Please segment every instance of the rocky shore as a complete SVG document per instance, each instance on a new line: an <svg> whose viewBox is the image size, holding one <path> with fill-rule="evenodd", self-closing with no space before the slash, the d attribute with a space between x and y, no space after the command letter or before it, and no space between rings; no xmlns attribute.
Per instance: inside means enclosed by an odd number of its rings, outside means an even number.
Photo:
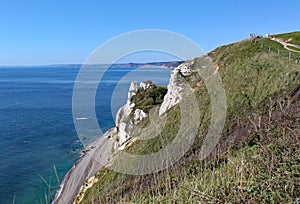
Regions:
<svg viewBox="0 0 300 204"><path fill-rule="evenodd" d="M116 128L113 128L108 131L102 136L97 139L91 146L90 150L86 151L80 159L66 175L62 184L54 199L53 204L60 204L73 203L81 188L85 181L89 178L95 175L95 174L99 169L107 164L111 156L112 142L110 138Z"/></svg>

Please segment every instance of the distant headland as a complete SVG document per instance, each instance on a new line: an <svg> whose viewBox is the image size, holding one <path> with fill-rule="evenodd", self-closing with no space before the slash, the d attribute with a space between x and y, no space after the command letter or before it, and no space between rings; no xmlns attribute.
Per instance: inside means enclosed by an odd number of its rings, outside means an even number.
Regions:
<svg viewBox="0 0 300 204"><path fill-rule="evenodd" d="M33 67L31 68L37 67L42 68L40 67L51 68L80 68L83 66L86 68L109 68L107 67L116 68L174 68L178 66L184 62L185 61L167 61L163 62L156 62L136 63L124 63L104 64L59 64L39 65L0 65L0 68L22 67Z"/></svg>

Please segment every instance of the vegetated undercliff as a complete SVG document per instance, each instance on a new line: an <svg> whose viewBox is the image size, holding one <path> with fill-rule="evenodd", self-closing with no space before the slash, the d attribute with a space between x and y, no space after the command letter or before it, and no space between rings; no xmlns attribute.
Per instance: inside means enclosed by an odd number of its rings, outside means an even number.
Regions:
<svg viewBox="0 0 300 204"><path fill-rule="evenodd" d="M139 86L136 82L132 82L129 89L128 94L128 98L126 104L118 110L116 117L116 129L115 133L112 137L115 142L114 149L117 150L122 150L131 142L134 137L139 137L140 132L136 132L137 126L144 119L148 118L150 112L155 107L159 108L158 112L160 116L172 107L177 104L181 101L186 88L184 85L185 81L184 76L188 76L198 71L192 68L194 61L188 61L183 63L176 68L172 71L168 86L167 88L161 86L157 86L151 81L141 82Z"/></svg>
<svg viewBox="0 0 300 204"><path fill-rule="evenodd" d="M200 122L196 138L190 149L181 160L168 169L152 174L141 176L128 175L115 172L107 168L100 169L96 174L97 181L85 193L81 203L155 203L168 202L191 203L199 202L212 203L223 203L227 202L240 203L270 202L285 203L295 201L300 195L300 94L300 66L292 63L281 57L266 51L259 46L248 41L243 41L218 48L209 54L215 65L215 71L219 73L222 78L227 98L227 113L226 122L218 145L208 158L199 161L199 152L210 124L211 114L210 98L203 79L197 74L198 70L205 68L202 63L207 57L200 57L182 64L172 72L167 94L163 90L156 105L154 99L148 98L153 92L143 86L131 85L128 100L125 106L120 109L116 122L117 132L114 138L116 142L115 149L134 154L150 154L160 151L174 139L180 127L180 118L181 111L178 103L189 96L182 96L186 91L183 81L189 84L189 88L196 97L199 106ZM153 133L151 115L159 115L166 118L163 127L155 138L150 137ZM148 140L138 140L142 136L146 136ZM152 108L162 103L159 109ZM165 93L164 100L160 99Z"/></svg>
<svg viewBox="0 0 300 204"><path fill-rule="evenodd" d="M164 96L168 90L166 88L161 86L157 86L150 81L141 82L139 86L136 82L132 82L129 89L128 94L128 98L126 104L118 110L116 117L116 132L112 137L115 142L114 149L117 150L123 150L128 143L132 138L134 134L136 127L143 119L148 117L149 111L153 106L161 105Z"/></svg>

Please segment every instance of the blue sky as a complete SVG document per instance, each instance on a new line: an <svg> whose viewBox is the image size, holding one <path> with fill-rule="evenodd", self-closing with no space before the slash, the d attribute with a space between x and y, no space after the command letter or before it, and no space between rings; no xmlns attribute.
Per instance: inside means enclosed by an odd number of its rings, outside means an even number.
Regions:
<svg viewBox="0 0 300 204"><path fill-rule="evenodd" d="M28 0L24 1L14 0L1 0L0 5L0 65L82 63L89 54L100 45L111 38L126 32L141 29L162 29L172 31L184 35L197 43L207 52L219 46L247 38L249 33L270 34L300 30L300 0L270 1L255 0L251 1L225 0L187 0L183 1L169 0L134 0L120 1L112 0L108 1L96 0Z"/></svg>

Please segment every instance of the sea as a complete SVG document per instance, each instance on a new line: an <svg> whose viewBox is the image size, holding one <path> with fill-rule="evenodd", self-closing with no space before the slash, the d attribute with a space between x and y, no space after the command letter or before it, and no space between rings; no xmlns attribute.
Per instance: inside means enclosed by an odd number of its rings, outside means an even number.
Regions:
<svg viewBox="0 0 300 204"><path fill-rule="evenodd" d="M0 204L8 204L12 203L21 204L50 203L54 197L57 190L65 175L80 157L83 146L74 126L72 111L72 97L74 85L80 68L61 66L22 66L17 67L0 67ZM99 72L103 74L96 92L95 103L95 110L99 126L103 132L113 127L116 112L127 101L127 93L131 81L139 82L149 80L159 85L168 85L171 69L153 68L93 68L90 72Z"/></svg>

